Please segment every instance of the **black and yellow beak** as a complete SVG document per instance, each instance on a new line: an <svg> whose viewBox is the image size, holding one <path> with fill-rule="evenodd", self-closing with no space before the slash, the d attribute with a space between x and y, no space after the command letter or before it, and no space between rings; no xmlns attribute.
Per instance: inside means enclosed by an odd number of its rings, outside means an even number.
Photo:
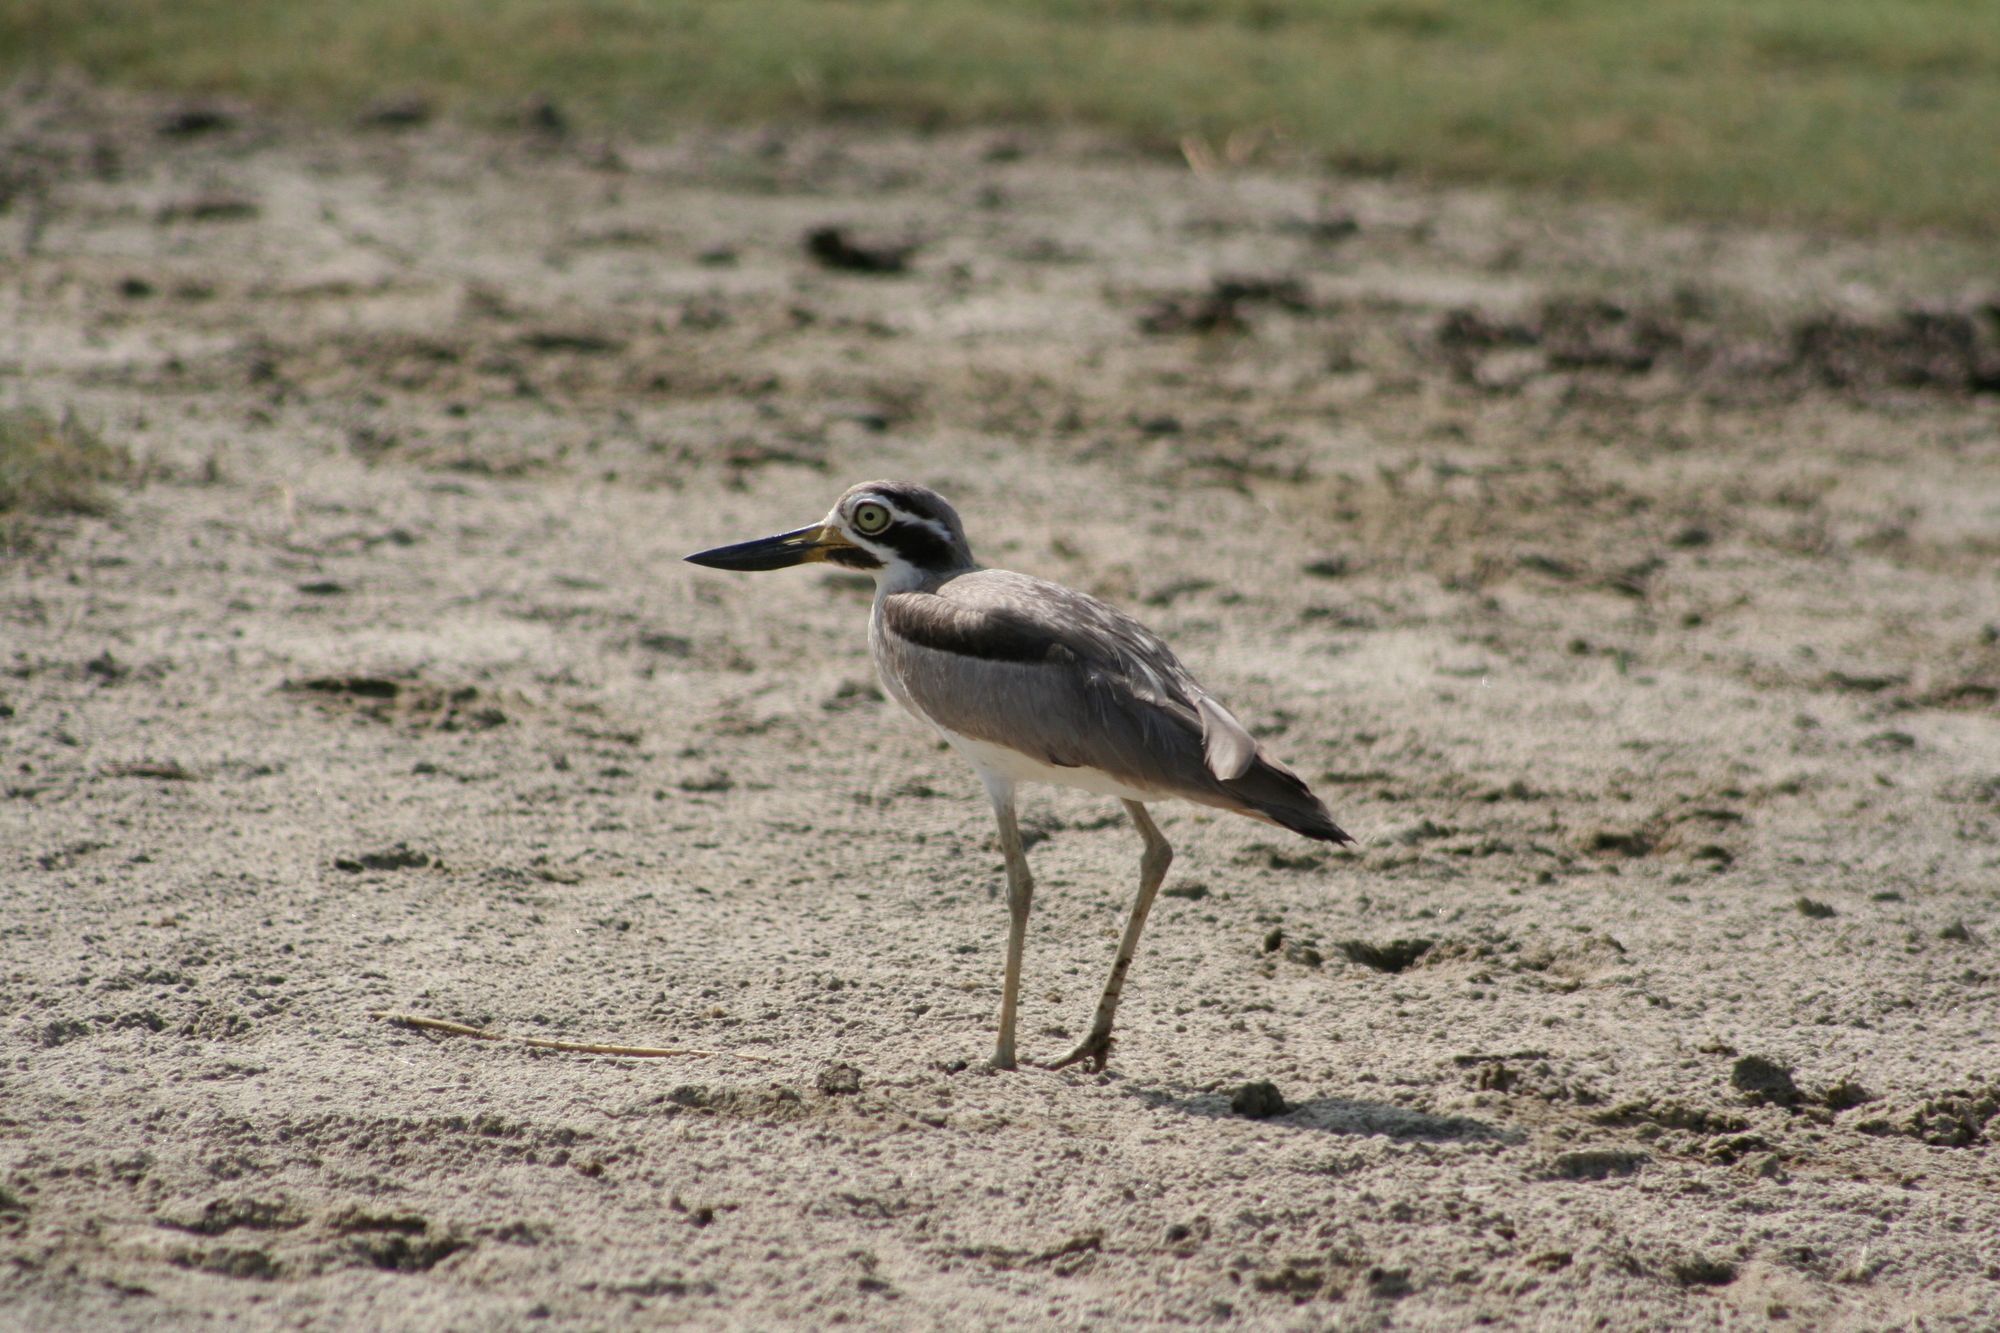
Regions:
<svg viewBox="0 0 2000 1333"><path fill-rule="evenodd" d="M834 551L851 548L852 544L834 528L825 524L815 524L788 532L698 552L685 557L686 561L711 568L735 571L766 571L826 560Z"/></svg>

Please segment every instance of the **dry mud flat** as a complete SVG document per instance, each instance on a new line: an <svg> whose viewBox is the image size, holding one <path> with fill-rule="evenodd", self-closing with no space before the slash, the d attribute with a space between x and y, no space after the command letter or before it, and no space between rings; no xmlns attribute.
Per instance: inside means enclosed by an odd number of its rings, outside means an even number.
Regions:
<svg viewBox="0 0 2000 1333"><path fill-rule="evenodd" d="M1257 1327L1993 1327L2000 1302L2000 372L1993 305L1941 246L1646 223L1612 211L1263 166L1205 175L1060 136L764 132L606 145L542 128L487 138L443 128L318 131L56 89L11 93L0 126L0 393L83 419L137 462L111 517L44 521L0 579L0 1324L39 1328L239 1323L293 1327L1240 1324ZM969 772L880 697L864 650L865 587L817 570L731 579L678 564L686 550L809 521L850 481L882 474L929 480L959 502L983 557L1084 585L1136 609L1317 788L1364 846L1342 855L1189 807L1160 810L1180 856L1132 979L1112 1072L986 1074L1004 918L988 813ZM1087 1018L1131 890L1138 842L1108 801L1046 793L1029 806L1042 889L1030 942L1024 1043L1047 1057ZM727 1054L660 1061L555 1054L414 1033L370 1018L389 1008L556 1039L694 1045Z"/></svg>

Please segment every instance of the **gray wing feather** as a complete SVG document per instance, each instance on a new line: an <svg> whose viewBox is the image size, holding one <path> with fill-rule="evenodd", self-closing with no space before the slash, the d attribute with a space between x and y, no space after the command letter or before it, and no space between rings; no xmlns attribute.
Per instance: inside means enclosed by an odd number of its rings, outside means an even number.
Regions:
<svg viewBox="0 0 2000 1333"><path fill-rule="evenodd" d="M984 571L948 582L936 593L890 594L882 603L884 672L923 714L950 731L1012 748L1056 766L1097 768L1141 788L1170 790L1203 782L1206 772L1201 721L1179 678L1186 674L1171 654L1136 623L1117 624L1115 611L1059 586L997 578L998 571Z"/></svg>
<svg viewBox="0 0 2000 1333"><path fill-rule="evenodd" d="M1257 744L1240 722L1215 700L1205 694L1197 694L1195 702L1202 723L1205 761L1216 777L1225 781L1240 779L1248 772L1257 756Z"/></svg>
<svg viewBox="0 0 2000 1333"><path fill-rule="evenodd" d="M982 570L957 577L931 591L890 594L879 605L876 641L889 687L945 729L1017 750L1053 765L1099 769L1136 788L1258 813L1312 836L1344 838L1321 805L1290 770L1265 754L1236 717L1207 694L1162 640L1126 614L1086 594L1010 571Z"/></svg>

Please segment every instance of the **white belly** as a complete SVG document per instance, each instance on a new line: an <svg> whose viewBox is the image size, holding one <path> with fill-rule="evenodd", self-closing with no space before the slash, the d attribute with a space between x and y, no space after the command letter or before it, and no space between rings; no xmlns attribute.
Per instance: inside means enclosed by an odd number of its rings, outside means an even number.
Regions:
<svg viewBox="0 0 2000 1333"><path fill-rule="evenodd" d="M1083 767L1065 767L1045 763L1013 749L961 735L940 727L938 732L973 765L991 789L993 776L1000 778L1010 785L1026 782L1038 782L1071 787L1098 794L1142 802L1159 799L1159 793L1146 791L1128 785L1100 770Z"/></svg>

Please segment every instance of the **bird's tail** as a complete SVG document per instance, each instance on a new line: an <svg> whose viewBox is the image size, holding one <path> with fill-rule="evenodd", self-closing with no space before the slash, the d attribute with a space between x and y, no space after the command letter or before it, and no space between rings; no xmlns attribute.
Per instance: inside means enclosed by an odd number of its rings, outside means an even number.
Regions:
<svg viewBox="0 0 2000 1333"><path fill-rule="evenodd" d="M1242 777L1218 784L1243 813L1270 820L1305 837L1340 844L1351 843L1355 840L1335 823L1328 809L1292 769L1260 753Z"/></svg>

